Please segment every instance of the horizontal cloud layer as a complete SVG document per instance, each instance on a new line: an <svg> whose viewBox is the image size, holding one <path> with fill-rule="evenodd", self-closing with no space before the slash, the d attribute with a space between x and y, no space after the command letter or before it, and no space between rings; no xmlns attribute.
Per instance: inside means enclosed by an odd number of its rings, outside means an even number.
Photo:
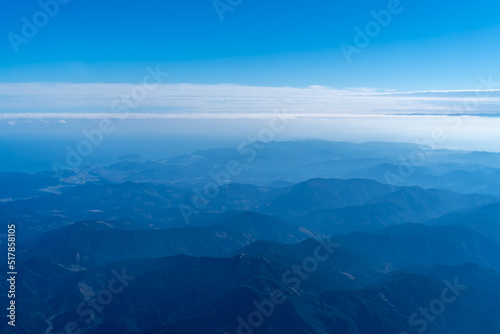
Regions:
<svg viewBox="0 0 500 334"><path fill-rule="evenodd" d="M8 119L21 118L105 118L113 117L152 118L260 118L278 112L285 112L296 117L326 117L368 115L403 115L422 114L429 115L460 114L498 116L500 108L500 90L494 89L486 84L479 85L477 90L402 92L364 88L333 89L321 86L312 86L304 88L280 87L256 87L231 84L206 85L194 84L170 84L160 85L91 83L87 84L63 83L0 83L0 118Z"/></svg>

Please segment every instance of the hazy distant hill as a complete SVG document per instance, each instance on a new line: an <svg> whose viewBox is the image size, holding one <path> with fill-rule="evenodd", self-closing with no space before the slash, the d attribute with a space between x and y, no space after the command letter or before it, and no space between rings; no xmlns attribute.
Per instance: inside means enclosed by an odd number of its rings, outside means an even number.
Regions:
<svg viewBox="0 0 500 334"><path fill-rule="evenodd" d="M237 333L384 334L422 333L437 334L500 333L500 199L498 193L500 158L495 153L421 149L412 144L378 143L351 144L315 141L269 142L249 161L250 152L227 148L205 150L153 162L131 155L109 165L84 166L64 174L62 180L49 173L0 173L0 220L5 224L17 224L17 290L18 322L15 330L1 321L0 333L18 334L61 333L69 323L83 334ZM399 173L399 158L420 149L429 157L404 179L404 186L386 185L385 172ZM237 161L243 169L228 182L215 179L230 161ZM8 290L5 261L0 261L0 298L4 299ZM267 303L273 291L282 293L283 303ZM190 208L189 220L181 209ZM422 314L427 309L435 315Z"/></svg>

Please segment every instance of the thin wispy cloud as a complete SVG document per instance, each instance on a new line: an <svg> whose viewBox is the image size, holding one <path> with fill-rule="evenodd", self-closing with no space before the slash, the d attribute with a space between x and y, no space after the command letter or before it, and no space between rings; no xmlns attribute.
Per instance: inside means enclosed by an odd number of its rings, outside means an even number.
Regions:
<svg viewBox="0 0 500 334"><path fill-rule="evenodd" d="M199 84L162 84L148 90L145 97L135 101L127 117L148 118L216 118L220 117L249 118L259 117L285 107L288 113L301 117L330 117L350 115L405 115L418 114L435 115L455 113L460 104L468 103L467 113L473 115L496 114L500 108L500 90L461 90L398 92L388 89L379 89L363 87L357 88L335 89L323 86L311 86L303 88L283 87L259 87L230 84L203 85ZM120 106L125 106L140 85L126 84L87 83L0 83L0 117L9 119L20 118L69 118L124 117L120 112Z"/></svg>

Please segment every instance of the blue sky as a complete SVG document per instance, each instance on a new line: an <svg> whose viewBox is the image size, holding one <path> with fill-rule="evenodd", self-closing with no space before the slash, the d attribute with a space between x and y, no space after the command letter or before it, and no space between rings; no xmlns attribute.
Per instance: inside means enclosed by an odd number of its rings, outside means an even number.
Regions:
<svg viewBox="0 0 500 334"><path fill-rule="evenodd" d="M245 0L224 14L224 21L220 20L211 0L144 0L140 2L75 0L60 6L58 13L48 21L28 43L19 45L19 52L15 53L7 36L10 32L20 35L24 16L30 20L41 8L35 0L6 1L0 18L0 82L84 82L133 83L142 79L145 66L158 64L171 74L165 82L207 84L230 83L252 86L282 86L303 87L321 85L335 88L368 87L402 91L417 90L475 89L478 76L498 75L500 24L498 17L500 5L497 1L481 0L470 2L415 0L401 0L402 13L393 15L390 24L382 29L361 52L353 55L351 63L347 63L339 47L342 42L353 44L355 26L363 28L373 19L369 12L387 9L389 1L333 1L319 0L314 2Z"/></svg>
<svg viewBox="0 0 500 334"><path fill-rule="evenodd" d="M144 0L140 1L90 0L19 0L4 2L0 17L0 138L2 147L14 144L11 162L40 160L33 150L64 156L66 146L84 139L82 130L98 128L102 119L114 119L116 133L107 135L112 143L114 139L186 135L201 138L231 137L235 144L260 132L278 112L294 121L276 139L312 138L353 141L369 141L373 140L419 142L429 140L435 132L444 132L448 138L441 147L500 151L500 66L500 33L500 2L491 0L469 2L417 0L401 0L397 6L393 0L306 1L216 0L220 6L231 6L221 20L214 6L214 0ZM369 37L369 45L356 44L356 27L367 34L366 27L374 23L373 13L394 9L390 21ZM150 72L148 68L170 73L147 90L141 83ZM41 5L62 2L53 16L43 14ZM348 43L359 50L346 61L340 46ZM28 37L23 29L37 20L39 28ZM40 141L53 138L58 145L49 140L43 149L38 149ZM143 91L147 96L130 100L131 95ZM458 113L469 115L449 117ZM28 152L21 156L14 152Z"/></svg>

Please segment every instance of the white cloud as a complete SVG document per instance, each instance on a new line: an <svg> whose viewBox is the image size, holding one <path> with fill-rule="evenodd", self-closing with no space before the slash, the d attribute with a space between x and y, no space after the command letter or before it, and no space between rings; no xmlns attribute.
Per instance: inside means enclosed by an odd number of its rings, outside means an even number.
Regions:
<svg viewBox="0 0 500 334"><path fill-rule="evenodd" d="M67 83L0 83L0 118L54 118L67 119L71 118L124 117L119 113L129 108L129 117L146 118L247 118L264 117L286 106L287 112L298 117L330 117L354 115L447 114L457 112L457 107L467 102L469 106L466 113L475 114L494 114L500 110L500 90L482 91L480 100L476 97L477 91L441 91L397 92L386 89L377 89L364 87L356 88L334 89L323 86L312 86L304 88L282 87L257 87L232 84L203 85L197 84L177 84L159 85L153 90L146 90L148 96L143 100L131 98L130 94L141 90L140 85L96 83L83 84ZM126 105L124 100L129 100L129 107L112 109L112 105L122 107Z"/></svg>

